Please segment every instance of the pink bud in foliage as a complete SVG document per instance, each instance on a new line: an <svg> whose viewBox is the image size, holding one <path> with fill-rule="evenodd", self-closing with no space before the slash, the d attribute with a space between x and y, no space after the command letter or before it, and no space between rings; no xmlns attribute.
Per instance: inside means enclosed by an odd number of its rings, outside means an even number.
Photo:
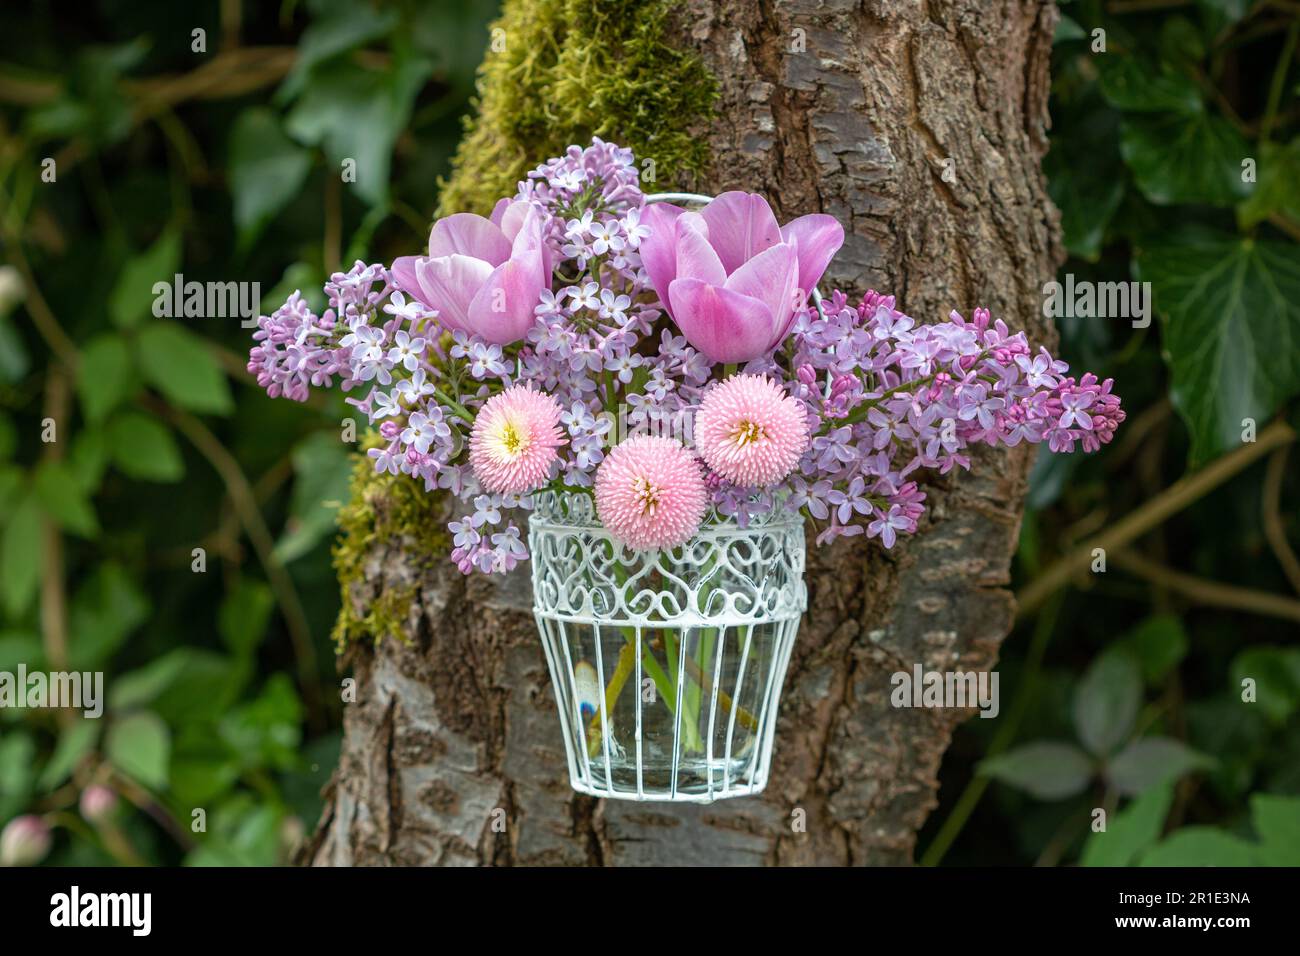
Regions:
<svg viewBox="0 0 1300 956"><path fill-rule="evenodd" d="M80 808L82 816L87 820L93 823L100 823L107 819L116 808L117 798L113 791L102 785L95 784L88 787L82 792L80 799Z"/></svg>
<svg viewBox="0 0 1300 956"><path fill-rule="evenodd" d="M40 862L48 854L51 843L51 834L48 825L39 817L32 815L24 815L12 819L0 834L0 865L9 866L29 866Z"/></svg>

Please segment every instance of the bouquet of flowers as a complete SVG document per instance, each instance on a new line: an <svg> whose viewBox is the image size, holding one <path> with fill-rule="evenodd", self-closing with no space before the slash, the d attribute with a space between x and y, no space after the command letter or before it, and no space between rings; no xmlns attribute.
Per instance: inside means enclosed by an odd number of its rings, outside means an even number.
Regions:
<svg viewBox="0 0 1300 956"><path fill-rule="evenodd" d="M597 518L619 543L636 550L670 549L691 540L706 519L746 523L781 508L801 512L816 527L818 543L862 533L889 548L917 528L926 497L916 480L923 470L969 469L972 444L1047 443L1051 451L1097 450L1126 417L1109 379L1068 375L1069 367L982 309L925 326L897 309L893 297L870 291L854 305L840 290L823 299L815 288L844 239L843 228L829 215L806 215L781 226L762 195L726 192L694 211L642 193L632 152L596 139L536 168L487 218L462 212L434 222L425 255L399 258L389 266L359 262L324 285L329 308L316 316L298 292L258 325L248 367L270 394L304 401L310 389L340 384L381 437L369 454L377 471L408 475L465 503L449 527L461 571L506 572L529 555L514 516L547 491L592 496Z"/></svg>

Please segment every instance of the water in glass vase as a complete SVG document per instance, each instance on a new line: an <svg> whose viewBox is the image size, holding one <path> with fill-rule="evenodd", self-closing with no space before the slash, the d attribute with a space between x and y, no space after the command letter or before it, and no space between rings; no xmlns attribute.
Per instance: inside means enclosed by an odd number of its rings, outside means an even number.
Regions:
<svg viewBox="0 0 1300 956"><path fill-rule="evenodd" d="M668 792L683 796L729 796L752 791L760 764L770 756L759 747L763 723L775 720L776 700L791 641L781 641L782 624L767 623L712 627L641 627L570 623L563 630L549 629L548 652L554 655L564 686L556 696L569 702L572 713L564 723L583 775L627 795Z"/></svg>

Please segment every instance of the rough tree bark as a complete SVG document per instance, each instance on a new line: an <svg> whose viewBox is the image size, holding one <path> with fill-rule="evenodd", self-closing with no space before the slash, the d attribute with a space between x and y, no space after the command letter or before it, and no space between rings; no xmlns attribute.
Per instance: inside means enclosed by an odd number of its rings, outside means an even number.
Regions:
<svg viewBox="0 0 1300 956"><path fill-rule="evenodd" d="M551 688L531 616L528 577L519 572L503 583L460 576L445 560L429 560L408 535L370 543L364 581L347 595L360 613L384 593L413 593L407 645L391 639L350 653L360 697L346 708L344 748L321 825L303 856L314 864L896 864L911 861L917 831L936 802L937 774L953 729L970 711L896 709L890 705L890 674L920 663L927 669L989 669L1012 622L1014 603L1005 586L1018 532L1029 457L1021 451L980 453L973 474L932 481L923 532L889 554L862 539L810 552L810 608L797 642L781 707L771 781L764 797L685 807L593 801L570 792ZM845 225L849 237L827 280L855 294L871 287L895 293L908 313L928 321L982 304L1049 346L1052 333L1041 317L1041 288L1059 260L1057 221L1039 167L1046 145L1049 52L1056 16L1054 3L1023 0L687 0L676 41L697 51L717 78L721 97L706 135L715 159L710 172L689 185L706 192L741 187L769 195L782 221L813 210L833 214ZM806 812L806 833L790 827L795 808Z"/></svg>

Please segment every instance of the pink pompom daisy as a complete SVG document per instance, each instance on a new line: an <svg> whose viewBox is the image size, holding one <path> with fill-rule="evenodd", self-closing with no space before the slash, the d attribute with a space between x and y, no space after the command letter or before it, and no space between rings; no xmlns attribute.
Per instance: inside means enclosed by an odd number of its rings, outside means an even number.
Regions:
<svg viewBox="0 0 1300 956"><path fill-rule="evenodd" d="M555 398L522 385L516 385L488 400L477 414L472 427L469 456L474 473L487 491L497 493L524 493L535 489L548 479L551 465L558 457L557 448L567 443L558 424L563 409Z"/></svg>
<svg viewBox="0 0 1300 956"><path fill-rule="evenodd" d="M637 550L667 549L688 541L698 530L707 506L707 493L700 466L694 456L676 440L655 436L639 436L628 439L614 448L599 466L594 484L598 517L616 539Z"/></svg>
<svg viewBox="0 0 1300 956"><path fill-rule="evenodd" d="M743 486L765 486L782 480L793 470L808 445L809 433L806 413L801 404L772 380L758 375L734 375L706 392L696 418L695 439L699 453L711 469L732 483Z"/></svg>

